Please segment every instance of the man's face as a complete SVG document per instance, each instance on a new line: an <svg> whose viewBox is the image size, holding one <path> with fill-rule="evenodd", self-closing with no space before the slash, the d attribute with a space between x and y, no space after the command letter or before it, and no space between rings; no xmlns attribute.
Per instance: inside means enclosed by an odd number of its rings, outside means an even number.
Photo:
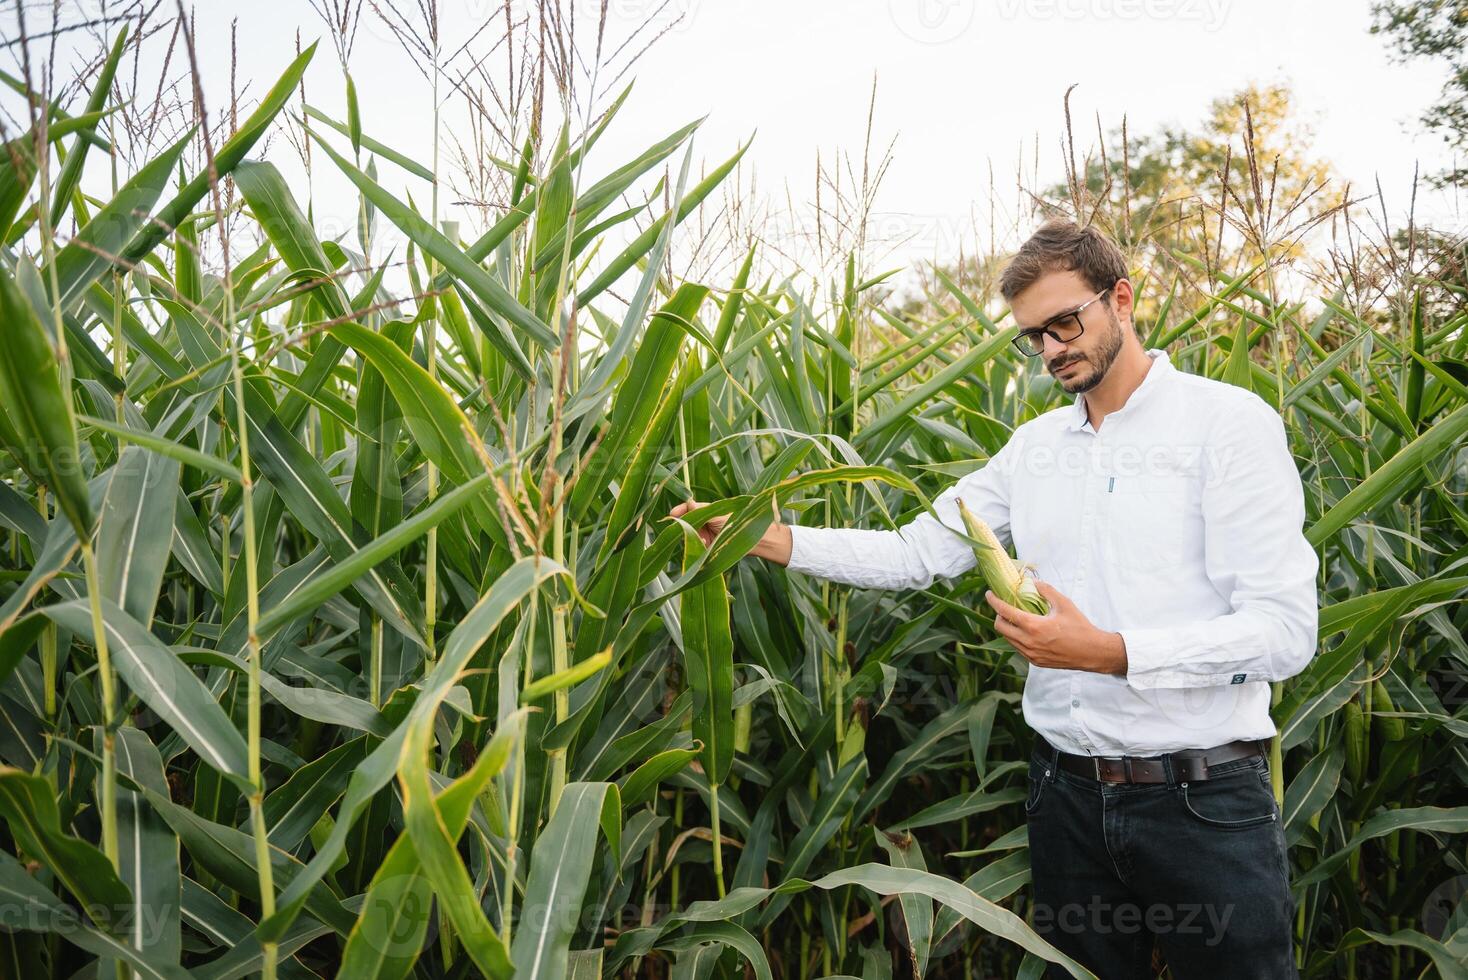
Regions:
<svg viewBox="0 0 1468 980"><path fill-rule="evenodd" d="M1077 394L1094 388L1102 379L1122 349L1124 337L1122 325L1112 304L1130 301L1130 284L1121 279L1119 286L1103 299L1090 303L1078 314L1084 330L1070 342L1061 342L1049 334L1042 335L1044 347L1039 355L1047 369L1066 392ZM1015 325L1022 330L1035 328L1094 299L1097 294L1077 272L1058 271L1046 274L1013 298L1011 305ZM1064 337L1074 332L1074 318L1050 325Z"/></svg>

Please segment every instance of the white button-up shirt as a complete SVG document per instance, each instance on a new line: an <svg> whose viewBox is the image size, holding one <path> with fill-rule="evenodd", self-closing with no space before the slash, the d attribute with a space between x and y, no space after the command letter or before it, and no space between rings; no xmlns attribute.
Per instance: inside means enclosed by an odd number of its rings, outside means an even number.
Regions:
<svg viewBox="0 0 1468 980"><path fill-rule="evenodd" d="M1091 427L1083 396L1019 426L998 454L936 497L936 518L925 512L895 531L792 526L791 570L838 582L882 589L926 588L936 576L956 577L977 564L971 545L948 529L963 529L955 501L960 497L1035 574L1069 596L1095 626L1123 636L1128 662L1126 676L1028 665L1022 708L1028 725L1063 751L1089 755L1147 755L1273 736L1269 683L1295 675L1310 661L1317 644L1317 554L1302 534L1305 514L1302 486L1278 412L1249 390L1177 370L1164 350L1150 349L1150 369L1124 406Z"/></svg>

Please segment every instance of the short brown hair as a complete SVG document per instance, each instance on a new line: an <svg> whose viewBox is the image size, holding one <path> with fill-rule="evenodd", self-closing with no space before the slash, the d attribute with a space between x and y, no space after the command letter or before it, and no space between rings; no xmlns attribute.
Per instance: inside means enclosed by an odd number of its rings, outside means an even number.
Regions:
<svg viewBox="0 0 1468 980"><path fill-rule="evenodd" d="M1098 293L1127 275L1127 263L1120 249L1108 236L1091 226L1081 227L1066 218L1054 218L1045 222L1023 245L1002 274L1000 288L1005 301L1009 301L1045 274L1058 271L1075 271Z"/></svg>

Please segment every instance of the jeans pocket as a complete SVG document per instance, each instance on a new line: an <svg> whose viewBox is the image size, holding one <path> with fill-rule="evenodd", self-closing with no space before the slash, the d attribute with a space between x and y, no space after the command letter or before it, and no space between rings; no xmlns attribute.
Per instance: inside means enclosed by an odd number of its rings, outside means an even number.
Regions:
<svg viewBox="0 0 1468 980"><path fill-rule="evenodd" d="M1024 807L1026 814L1032 814L1036 813L1044 797L1046 789L1053 775L1050 762L1032 757L1029 764L1028 781L1028 792Z"/></svg>
<svg viewBox="0 0 1468 980"><path fill-rule="evenodd" d="M1203 781L1181 782L1175 791L1183 809L1200 824L1219 829L1243 829L1268 824L1279 819L1280 813L1268 781L1267 770L1257 766L1248 766Z"/></svg>

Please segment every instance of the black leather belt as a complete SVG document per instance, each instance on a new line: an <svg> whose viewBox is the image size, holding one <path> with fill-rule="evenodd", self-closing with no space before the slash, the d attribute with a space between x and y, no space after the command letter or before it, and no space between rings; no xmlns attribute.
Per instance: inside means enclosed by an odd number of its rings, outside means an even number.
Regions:
<svg viewBox="0 0 1468 980"><path fill-rule="evenodd" d="M1244 758L1268 755L1268 741L1238 740L1206 749L1188 749L1162 755L1145 757L1137 756L1102 757L1059 752L1045 740L1037 737L1036 750L1045 759L1055 758L1060 769L1073 774L1108 783L1167 783L1169 765L1174 781L1201 781L1210 778L1210 767Z"/></svg>

